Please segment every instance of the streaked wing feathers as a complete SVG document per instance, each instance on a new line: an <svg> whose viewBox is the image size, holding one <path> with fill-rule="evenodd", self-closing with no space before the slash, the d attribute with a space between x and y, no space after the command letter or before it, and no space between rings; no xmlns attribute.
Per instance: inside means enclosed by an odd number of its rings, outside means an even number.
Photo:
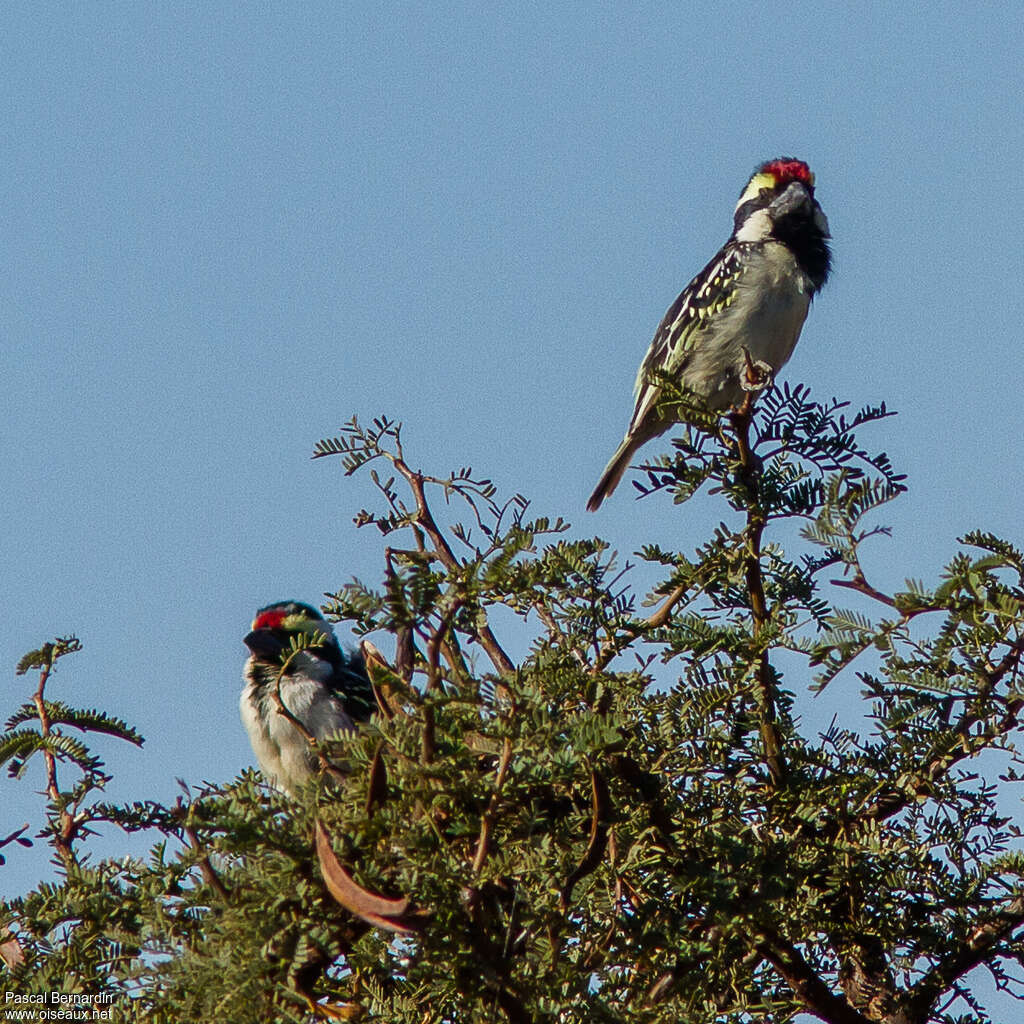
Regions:
<svg viewBox="0 0 1024 1024"><path fill-rule="evenodd" d="M355 651L348 651L345 657L345 662L336 669L333 677L327 684L331 690L341 701L350 717L355 721L367 721L376 708L376 699L365 666L362 655Z"/></svg>
<svg viewBox="0 0 1024 1024"><path fill-rule="evenodd" d="M656 373L669 374L677 377L683 374L693 349L694 336L715 316L730 305L736 294L736 285L743 271L743 262L740 258L740 245L730 243L724 246L680 294L669 308L656 332L638 373L634 389L635 407L630 427L631 432L644 420L657 400L660 390L655 378Z"/></svg>
<svg viewBox="0 0 1024 1024"><path fill-rule="evenodd" d="M710 319L729 306L735 297L737 283L744 269L736 245L728 245L692 280L669 308L656 332L637 379L637 394L649 373L656 371L675 375L684 370L692 338Z"/></svg>

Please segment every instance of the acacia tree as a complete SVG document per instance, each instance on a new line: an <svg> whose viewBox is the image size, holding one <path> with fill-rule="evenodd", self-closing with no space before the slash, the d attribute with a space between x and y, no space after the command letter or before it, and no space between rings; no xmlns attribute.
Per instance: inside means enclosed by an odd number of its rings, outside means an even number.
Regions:
<svg viewBox="0 0 1024 1024"><path fill-rule="evenodd" d="M434 478L411 468L396 423L350 424L314 452L371 475L381 501L355 518L385 540L381 583L350 582L329 598L324 611L363 634L381 710L360 734L317 746L325 772L295 800L267 789L251 771L226 785L186 791L176 805L95 803L103 767L68 727L138 739L123 722L52 701L44 692L54 660L75 648L69 640L34 651L21 666L41 670L37 694L9 721L0 756L18 776L38 753L47 771L47 839L59 855L62 877L2 906L0 950L13 975L7 986L46 992L60 979L84 992L113 992L121 1020L247 1022L360 1017L410 1024L432 1021L787 1022L803 1012L832 1024L982 1024L990 1019L970 985L978 967L1014 996L1024 997L1011 972L1024 958L1024 863L1017 826L1000 807L1020 768L1013 740L1024 704L1024 556L1008 543L978 531L967 536L935 586L886 593L864 572L860 549L886 532L873 519L905 486L884 454L871 454L855 436L890 415L880 406L847 418L840 402L816 403L800 388L773 392L720 422L676 395L684 425L671 453L651 461L639 486L651 515L685 515L677 507L702 490L722 504L722 522L695 552L649 546L639 553L661 577L642 611L628 585L628 570L602 540L571 538L563 521L532 517L523 497L499 500L495 486L467 471ZM853 729L842 706L826 733L806 736L795 719L794 701L845 672L859 673L867 725ZM86 864L78 852L101 822L162 833L148 861L129 858ZM512 657L508 612L522 619L532 640L522 656ZM651 686L656 663L671 665L674 684ZM61 789L59 763L79 780ZM852 591L862 610L841 607Z"/></svg>

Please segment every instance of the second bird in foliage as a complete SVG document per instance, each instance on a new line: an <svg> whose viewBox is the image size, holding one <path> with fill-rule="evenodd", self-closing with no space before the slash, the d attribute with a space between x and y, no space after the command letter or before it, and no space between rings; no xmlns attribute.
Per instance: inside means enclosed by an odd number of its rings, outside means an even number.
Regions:
<svg viewBox="0 0 1024 1024"><path fill-rule="evenodd" d="M331 626L313 606L299 602L287 601L260 608L244 641L251 653L245 667L245 683L240 700L240 713L262 772L273 785L292 795L314 776L317 763L306 737L281 711L275 698L280 678L280 699L287 711L317 740L355 729L356 723L368 720L377 705L361 654L341 650Z"/></svg>
<svg viewBox="0 0 1024 1024"><path fill-rule="evenodd" d="M676 418L660 406L666 377L690 390L714 412L739 404L745 392L765 386L792 355L812 299L828 278L831 260L828 223L815 197L814 177L805 162L781 157L759 166L745 187L735 208L733 232L725 245L674 301L661 323L640 368L635 385L635 408L625 437L611 459L587 504L592 512L615 490L637 449L670 427Z"/></svg>

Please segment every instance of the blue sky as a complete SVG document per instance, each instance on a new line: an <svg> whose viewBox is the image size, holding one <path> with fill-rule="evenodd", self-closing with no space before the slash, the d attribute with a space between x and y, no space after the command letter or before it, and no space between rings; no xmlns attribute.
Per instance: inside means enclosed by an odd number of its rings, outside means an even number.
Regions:
<svg viewBox="0 0 1024 1024"><path fill-rule="evenodd" d="M350 519L370 498L367 481L344 479L339 463L309 461L312 445L355 414L401 418L412 461L438 473L466 464L628 553L650 538L692 548L707 531L699 511L668 518L623 488L594 516L582 507L629 419L633 375L666 306L729 234L733 203L755 163L784 153L809 161L833 232L837 266L782 377L858 404L883 400L901 413L866 436L909 473L911 492L885 516L895 533L870 551L880 584L898 585L906 574L933 581L961 533L980 526L1021 543L1024 506L1020 478L1021 154L1022 21L1016 4L930 5L928 16L889 6L796 2L786 4L346 5L3 4L0 15L2 257L0 300L4 505L0 712L6 715L29 691L12 673L18 656L56 634L76 633L86 645L53 680L53 697L119 711L148 737L144 750L106 748L115 798L175 795L175 778L226 780L253 760L236 714L244 636L255 607L286 596L315 601L353 576L380 578L382 545ZM33 785L0 780L5 828L37 814ZM19 891L36 879L37 855L14 851L0 874L0 892Z"/></svg>

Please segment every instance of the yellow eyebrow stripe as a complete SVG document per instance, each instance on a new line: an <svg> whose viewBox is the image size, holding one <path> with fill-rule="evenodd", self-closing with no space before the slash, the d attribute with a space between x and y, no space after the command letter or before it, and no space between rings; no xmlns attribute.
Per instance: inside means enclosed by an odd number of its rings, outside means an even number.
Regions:
<svg viewBox="0 0 1024 1024"><path fill-rule="evenodd" d="M777 183L774 175L767 173L761 173L753 176L740 198L737 205L741 205L746 202L757 197L762 189L770 189L775 187Z"/></svg>
<svg viewBox="0 0 1024 1024"><path fill-rule="evenodd" d="M288 631L303 632L322 632L317 621L300 614L293 614L285 618L282 623L282 627Z"/></svg>

